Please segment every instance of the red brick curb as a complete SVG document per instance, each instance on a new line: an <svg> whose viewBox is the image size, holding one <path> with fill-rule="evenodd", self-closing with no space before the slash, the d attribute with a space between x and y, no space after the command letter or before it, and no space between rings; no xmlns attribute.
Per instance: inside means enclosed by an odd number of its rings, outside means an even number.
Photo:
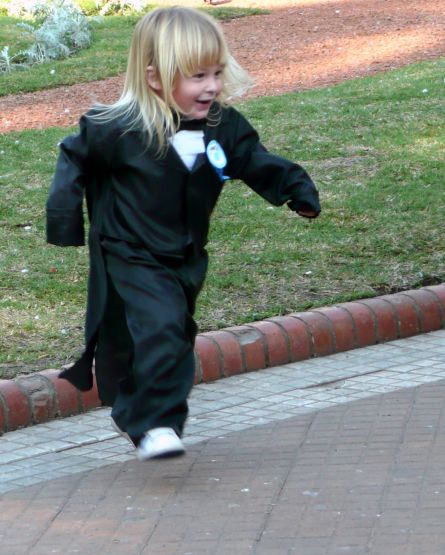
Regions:
<svg viewBox="0 0 445 555"><path fill-rule="evenodd" d="M339 304L334 306L272 318L249 324L201 334L197 337L195 353L197 371L194 383L209 382L224 377L315 357L323 356L445 328L445 283L435 286L384 296ZM76 414L101 406L95 385L91 392L83 393L78 391L65 380L58 378L59 370L47 370L12 380L0 380L0 433L62 417Z"/></svg>

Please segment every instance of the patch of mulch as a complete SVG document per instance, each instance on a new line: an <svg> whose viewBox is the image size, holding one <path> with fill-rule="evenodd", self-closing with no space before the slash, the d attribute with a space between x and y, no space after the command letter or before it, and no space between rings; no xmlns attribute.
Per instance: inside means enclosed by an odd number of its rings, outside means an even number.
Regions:
<svg viewBox="0 0 445 555"><path fill-rule="evenodd" d="M368 75L420 61L445 56L445 2L441 0L298 0L283 8L275 9L268 15L247 17L224 23L223 27L233 54L256 80L256 86L247 96L274 95L334 84L350 78ZM26 94L3 97L0 101L0 132L73 125L95 100L109 104L118 98L122 87L123 75L109 79Z"/></svg>

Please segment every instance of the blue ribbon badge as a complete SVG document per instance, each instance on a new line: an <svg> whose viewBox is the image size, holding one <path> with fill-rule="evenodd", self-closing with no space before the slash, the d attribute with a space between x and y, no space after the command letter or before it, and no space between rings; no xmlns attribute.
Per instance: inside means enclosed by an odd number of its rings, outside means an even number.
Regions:
<svg viewBox="0 0 445 555"><path fill-rule="evenodd" d="M227 159L223 149L219 143L215 140L211 140L207 146L206 151L207 156L209 161L216 171L222 182L223 182L231 178L223 174L223 171L227 164Z"/></svg>

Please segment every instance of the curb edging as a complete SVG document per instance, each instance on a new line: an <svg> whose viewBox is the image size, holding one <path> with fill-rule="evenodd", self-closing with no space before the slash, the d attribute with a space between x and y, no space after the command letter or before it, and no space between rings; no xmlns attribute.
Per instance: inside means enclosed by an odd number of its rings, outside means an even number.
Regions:
<svg viewBox="0 0 445 555"><path fill-rule="evenodd" d="M243 325L199 334L196 339L195 352L196 369L195 384L280 365L328 355L434 331L445 327L445 283L414 290L344 303L304 312L293 313ZM96 385L89 392L80 392L68 382L58 377L60 371L51 369L10 380L0 380L0 434L61 417L71 416L101 406Z"/></svg>

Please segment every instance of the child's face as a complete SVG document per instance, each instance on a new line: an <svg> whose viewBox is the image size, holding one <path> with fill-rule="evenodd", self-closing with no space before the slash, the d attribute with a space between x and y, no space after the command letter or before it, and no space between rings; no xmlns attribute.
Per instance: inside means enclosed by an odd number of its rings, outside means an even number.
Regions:
<svg viewBox="0 0 445 555"><path fill-rule="evenodd" d="M223 66L219 65L210 65L201 67L190 77L179 76L176 84L173 90L173 96L182 113L189 119L202 119L207 117L211 105L217 96L221 93L223 86L222 78Z"/></svg>

